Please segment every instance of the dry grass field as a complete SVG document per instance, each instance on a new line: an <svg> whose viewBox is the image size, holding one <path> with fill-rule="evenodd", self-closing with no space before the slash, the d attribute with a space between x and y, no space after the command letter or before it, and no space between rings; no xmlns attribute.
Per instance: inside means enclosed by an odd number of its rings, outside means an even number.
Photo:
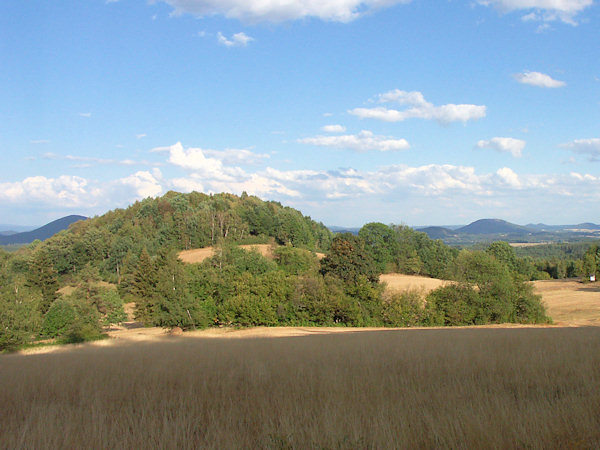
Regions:
<svg viewBox="0 0 600 450"><path fill-rule="evenodd" d="M337 448L599 448L600 436L600 327L579 328L398 330L279 338L217 339L173 337L154 342L103 347L86 345L55 354L0 355L1 448Z"/></svg>
<svg viewBox="0 0 600 450"><path fill-rule="evenodd" d="M424 292L425 294L432 290L449 283L448 281L427 277L415 275L407 275L395 273L391 273L389 274L382 274L379 278L381 282L386 284L386 290L390 292L400 292L408 290L419 290Z"/></svg>
<svg viewBox="0 0 600 450"><path fill-rule="evenodd" d="M200 263L214 255L214 251L213 247L207 247L203 248L181 251L179 254L179 259L185 263ZM251 250L257 251L262 255L268 258L273 258L273 244L250 244L248 245L241 245L238 247L248 250L253 251ZM315 252L316 255L320 260L326 256L322 253Z"/></svg>
<svg viewBox="0 0 600 450"><path fill-rule="evenodd" d="M548 314L553 320L557 324L576 326L590 326L588 325L600 326L600 283L583 283L578 280L572 279L566 280L546 280L534 282L535 291L542 295L543 300L546 305Z"/></svg>
<svg viewBox="0 0 600 450"><path fill-rule="evenodd" d="M214 256L214 251L213 247L206 247L204 248L194 249L182 251L179 254L179 259L186 263L201 263L206 259ZM240 245L239 247L244 249L257 251L264 256L268 257L272 257L272 244L253 244L251 245Z"/></svg>

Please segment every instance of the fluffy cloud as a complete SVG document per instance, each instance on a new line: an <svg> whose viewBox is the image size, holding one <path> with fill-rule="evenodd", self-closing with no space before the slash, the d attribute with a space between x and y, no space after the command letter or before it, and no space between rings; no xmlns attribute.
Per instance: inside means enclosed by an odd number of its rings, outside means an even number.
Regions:
<svg viewBox="0 0 600 450"><path fill-rule="evenodd" d="M5 183L0 183L0 200L12 203L28 202L41 203L49 203L55 205L63 205L67 207L85 206L85 201L83 198L88 192L88 182L83 178L75 176L61 176L57 178L49 178L42 176L35 176L29 177L19 182Z"/></svg>
<svg viewBox="0 0 600 450"><path fill-rule="evenodd" d="M589 139L578 139L571 142L562 145L563 148L567 148L571 150L576 153L580 154L587 155L590 161L600 161L600 138L591 138Z"/></svg>
<svg viewBox="0 0 600 450"><path fill-rule="evenodd" d="M548 88L557 88L565 86L567 84L563 81L555 80L548 75L543 73L537 72L526 71L515 75L515 79L520 83L539 87Z"/></svg>
<svg viewBox="0 0 600 450"><path fill-rule="evenodd" d="M139 171L127 177L121 179L116 182L117 185L121 185L132 189L136 198L141 198L154 197L160 195L163 190L160 183L161 173L157 168L153 173L146 171Z"/></svg>
<svg viewBox="0 0 600 450"><path fill-rule="evenodd" d="M449 104L436 106L426 100L421 92L415 91L408 92L396 89L380 95L378 101L380 103L388 103L393 102L408 107L402 110L390 109L385 107L363 108L356 108L349 111L349 113L362 118L368 118L381 120L389 122L398 122L413 118L417 118L429 120L436 120L443 124L447 124L459 121L464 123L470 120L474 120L482 118L486 116L486 106L469 104Z"/></svg>
<svg viewBox="0 0 600 450"><path fill-rule="evenodd" d="M501 152L509 153L518 158L522 156L522 151L526 145L525 141L518 139L506 137L495 137L489 140L479 140L476 145L479 148L487 148L495 150Z"/></svg>
<svg viewBox="0 0 600 450"><path fill-rule="evenodd" d="M487 6L493 6L502 12L523 11L534 11L525 16L526 20L552 21L559 20L573 25L577 24L574 17L593 4L593 0L478 0L478 3Z"/></svg>
<svg viewBox="0 0 600 450"><path fill-rule="evenodd" d="M174 7L174 15L187 13L199 16L222 15L229 18L238 19L247 22L281 22L311 17L327 21L348 22L356 19L367 12L377 9L410 2L411 0L294 0L282 1L278 0L160 0Z"/></svg>
<svg viewBox="0 0 600 450"><path fill-rule="evenodd" d="M343 149L350 149L360 152L373 151L392 151L405 150L410 147L409 143L404 139L395 139L384 136L376 136L370 131L364 130L359 133L354 135L324 136L319 136L308 138L299 139L298 142L306 144Z"/></svg>
<svg viewBox="0 0 600 450"><path fill-rule="evenodd" d="M327 125L322 127L321 130L328 133L341 133L346 131L346 128L343 126L338 124L335 124L331 125Z"/></svg>
<svg viewBox="0 0 600 450"><path fill-rule="evenodd" d="M242 32L234 34L230 39L227 38L220 32L217 33L217 38L220 43L228 47L245 47L250 42L254 40L253 38L249 36Z"/></svg>
<svg viewBox="0 0 600 450"><path fill-rule="evenodd" d="M267 154L258 154L246 149L236 149L214 150L207 149L202 151L208 157L220 160L224 165L257 165L262 164L265 160L271 157Z"/></svg>
<svg viewBox="0 0 600 450"><path fill-rule="evenodd" d="M35 205L37 210L72 211L88 215L100 214L110 209L124 206L142 198L160 195L170 189L185 191L248 193L283 202L330 224L348 224L366 220L376 220L397 223L418 220L410 211L426 211L429 222L449 220L456 221L465 216L479 218L502 211L506 219L515 221L519 214L530 220L564 220L556 217L556 211L567 211L570 218L575 214L586 220L590 210L600 206L600 177L588 173L552 174L523 174L506 167L490 172L479 172L474 167L445 164L431 164L418 166L390 165L371 170L340 168L333 170L283 170L270 167L257 167L253 171L241 169L230 151L223 151L186 148L178 144L156 150L164 153L170 177L165 177L157 167L151 171L138 171L122 178L100 181L68 176L54 178L32 177L19 181L0 184L0 206L12 204ZM586 142L591 145L600 146L599 140L578 140L571 144ZM173 173L177 168L183 173Z"/></svg>

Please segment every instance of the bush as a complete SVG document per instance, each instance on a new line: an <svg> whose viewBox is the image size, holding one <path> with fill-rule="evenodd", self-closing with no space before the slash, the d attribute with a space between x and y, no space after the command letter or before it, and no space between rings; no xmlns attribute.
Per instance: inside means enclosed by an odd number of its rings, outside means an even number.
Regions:
<svg viewBox="0 0 600 450"><path fill-rule="evenodd" d="M24 288L17 292L0 292L0 351L8 350L9 351L14 350L25 344L29 343L35 335L39 332L41 323L38 307L41 296L30 293Z"/></svg>
<svg viewBox="0 0 600 450"><path fill-rule="evenodd" d="M77 314L75 308L72 303L64 298L59 298L53 302L44 318L42 329L42 335L46 337L52 338L64 335L76 320Z"/></svg>
<svg viewBox="0 0 600 450"><path fill-rule="evenodd" d="M394 293L383 300L382 307L382 319L385 326L396 327L411 327L421 325L424 318L424 294L422 290L407 290L401 293Z"/></svg>
<svg viewBox="0 0 600 450"><path fill-rule="evenodd" d="M452 285L443 286L430 292L426 299L425 318L425 324L432 326L448 326L471 325L476 323L476 319L479 315L480 303L478 293L470 286L466 284L450 284Z"/></svg>
<svg viewBox="0 0 600 450"><path fill-rule="evenodd" d="M84 297L83 291L78 289L70 296L57 299L51 306L44 319L42 330L42 334L47 337L57 337L61 343L74 343L97 339L101 337L100 314L94 305Z"/></svg>

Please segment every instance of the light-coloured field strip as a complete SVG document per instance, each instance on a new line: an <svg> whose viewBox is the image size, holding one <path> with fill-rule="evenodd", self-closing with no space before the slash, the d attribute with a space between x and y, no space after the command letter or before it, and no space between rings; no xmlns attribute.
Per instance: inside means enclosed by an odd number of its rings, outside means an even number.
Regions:
<svg viewBox="0 0 600 450"><path fill-rule="evenodd" d="M185 263L195 264L203 262L206 259L214 256L215 252L213 247L207 247L203 248L181 251L179 254L179 259ZM248 251L257 251L262 255L268 258L273 258L273 246L270 244L247 244L238 246ZM325 254L317 252L314 254L320 259L324 258Z"/></svg>
<svg viewBox="0 0 600 450"><path fill-rule="evenodd" d="M395 273L388 274L382 274L379 281L386 284L386 290L390 292L400 292L408 290L422 290L426 293L439 287L448 284L449 281L414 275L407 275Z"/></svg>
<svg viewBox="0 0 600 450"><path fill-rule="evenodd" d="M204 248L194 249L182 251L179 254L179 259L186 263L201 263L206 259L211 257L215 254L214 247L206 247ZM238 247L248 250L254 250L267 257L272 257L271 244L252 244L250 245L241 245Z"/></svg>
<svg viewBox="0 0 600 450"><path fill-rule="evenodd" d="M542 296L543 301L546 305L548 314L554 321L557 324L576 326L600 326L600 283L583 283L578 280L571 279L569 280L546 280L534 282L535 291Z"/></svg>

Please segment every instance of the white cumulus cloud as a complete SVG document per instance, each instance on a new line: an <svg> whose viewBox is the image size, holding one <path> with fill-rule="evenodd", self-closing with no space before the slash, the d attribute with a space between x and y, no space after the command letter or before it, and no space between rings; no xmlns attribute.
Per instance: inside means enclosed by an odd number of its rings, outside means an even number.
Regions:
<svg viewBox="0 0 600 450"><path fill-rule="evenodd" d="M356 19L370 11L399 4L408 3L412 0L159 0L173 6L175 15L187 13L202 17L204 16L219 15L248 22L281 22L311 17L326 21L349 22Z"/></svg>
<svg viewBox="0 0 600 450"><path fill-rule="evenodd" d="M515 79L520 83L545 88L557 88L565 86L567 84L563 81L555 80L548 75L539 72L525 71L525 72L514 75Z"/></svg>
<svg viewBox="0 0 600 450"><path fill-rule="evenodd" d="M394 102L407 108L400 110L383 107L365 108L354 108L348 112L361 118L368 118L391 122L398 122L413 118L418 118L428 120L436 120L443 124L447 124L459 121L465 123L470 120L476 120L486 116L486 106L482 105L466 104L448 104L437 106L427 101L421 92L415 91L408 92L396 89L383 94L379 95L379 103L387 103Z"/></svg>
<svg viewBox="0 0 600 450"><path fill-rule="evenodd" d="M344 149L350 149L360 152L373 151L392 151L405 150L411 147L405 139L397 139L384 136L378 136L367 130L363 130L357 134L351 135L325 136L321 136L299 139L298 142L305 144Z"/></svg>
<svg viewBox="0 0 600 450"><path fill-rule="evenodd" d="M522 152L526 144L526 142L522 140L508 137L495 137L488 140L479 140L476 145L477 147L482 149L486 148L495 150L499 152L509 153L518 158L522 156Z"/></svg>
<svg viewBox="0 0 600 450"><path fill-rule="evenodd" d="M244 47L248 45L248 43L255 39L251 37L242 32L234 34L231 38L227 38L220 32L217 33L217 38L219 42L227 47Z"/></svg>
<svg viewBox="0 0 600 450"><path fill-rule="evenodd" d="M593 0L478 0L478 3L487 6L493 6L502 12L523 11L531 11L525 16L526 20L552 21L559 20L573 25L577 24L575 17L584 10L593 4Z"/></svg>

